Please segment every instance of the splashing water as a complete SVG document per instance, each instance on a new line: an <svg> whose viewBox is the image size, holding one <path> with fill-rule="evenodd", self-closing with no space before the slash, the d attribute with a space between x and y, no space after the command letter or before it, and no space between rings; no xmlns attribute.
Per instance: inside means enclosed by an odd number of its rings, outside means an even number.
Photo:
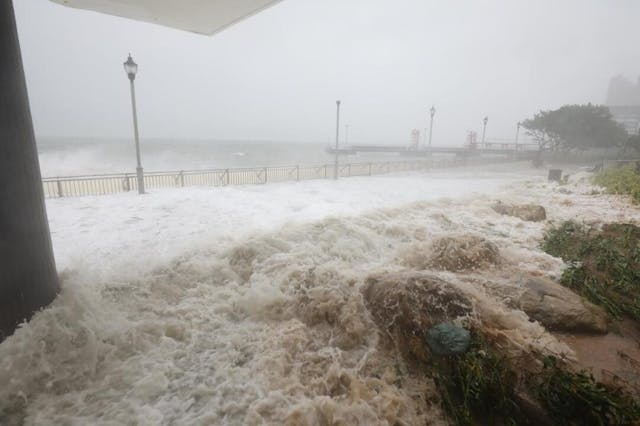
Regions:
<svg viewBox="0 0 640 426"><path fill-rule="evenodd" d="M537 249L545 225L496 214L490 207L495 199L543 203L553 221L579 214L587 220L600 220L603 211L617 210L628 219L638 220L637 214L610 196L595 200L577 183L571 196L558 192L557 186L544 183L539 176L507 173L504 169L479 182L463 171L451 182L436 174L377 178L320 184L315 182L222 190L199 189L162 192L139 198L124 196L51 201L49 209L64 289L56 301L0 345L0 421L9 424L49 424L53 423L132 424L445 424L434 384L407 366L396 348L389 346L363 302L362 287L372 273L401 272L416 267L415 252L439 238L465 233L480 236L499 248L501 262L493 268L459 272L431 271L473 302L473 312L487 328L501 334L515 350L537 350L572 355L571 350L520 311L510 308L501 289L510 285L514 271L559 277L563 263ZM462 188L444 200L437 187ZM423 186L404 191L408 184Z"/></svg>

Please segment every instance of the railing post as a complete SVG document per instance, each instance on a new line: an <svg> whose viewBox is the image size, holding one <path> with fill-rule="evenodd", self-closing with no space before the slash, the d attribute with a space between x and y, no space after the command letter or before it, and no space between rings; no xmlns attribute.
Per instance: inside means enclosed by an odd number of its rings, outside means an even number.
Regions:
<svg viewBox="0 0 640 426"><path fill-rule="evenodd" d="M57 185L58 197L61 198L63 197L63 190L61 182L59 178L57 178Z"/></svg>
<svg viewBox="0 0 640 426"><path fill-rule="evenodd" d="M325 164L324 167L324 177L326 180L327 176L327 164Z"/></svg>
<svg viewBox="0 0 640 426"><path fill-rule="evenodd" d="M390 172L390 162L385 163L387 164L387 174L391 173Z"/></svg>
<svg viewBox="0 0 640 426"><path fill-rule="evenodd" d="M264 182L262 183L266 184L267 182L267 174L268 168L266 167L264 167Z"/></svg>
<svg viewBox="0 0 640 426"><path fill-rule="evenodd" d="M371 176L372 170L372 165L371 161L368 165L368 176Z"/></svg>
<svg viewBox="0 0 640 426"><path fill-rule="evenodd" d="M184 172L182 169L179 173L180 185L182 187L184 187Z"/></svg>
<svg viewBox="0 0 640 426"><path fill-rule="evenodd" d="M348 166L348 177L351 177L351 163L349 163Z"/></svg>
<svg viewBox="0 0 640 426"><path fill-rule="evenodd" d="M300 167L298 164L296 167L296 181L299 181L300 180L300 176L299 171L300 171Z"/></svg>
<svg viewBox="0 0 640 426"><path fill-rule="evenodd" d="M226 177L226 185L227 187L230 183L230 175L228 167L225 171Z"/></svg>
<svg viewBox="0 0 640 426"><path fill-rule="evenodd" d="M128 174L125 173L124 179L123 182L123 190L127 192L131 190L131 188Z"/></svg>

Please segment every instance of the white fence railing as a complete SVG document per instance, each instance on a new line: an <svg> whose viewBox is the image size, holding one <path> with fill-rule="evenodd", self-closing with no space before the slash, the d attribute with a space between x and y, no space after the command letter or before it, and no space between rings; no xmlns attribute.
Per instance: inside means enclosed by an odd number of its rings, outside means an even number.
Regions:
<svg viewBox="0 0 640 426"><path fill-rule="evenodd" d="M334 164L323 164L321 165L307 165L199 170L152 172L144 173L144 184L146 189L194 186L216 186L262 184L277 182L334 178ZM137 190L136 173L51 177L43 178L44 193L46 198L54 198L112 194ZM338 169L339 177L366 176L411 171L510 161L503 158L429 158L413 161L377 162L339 164Z"/></svg>

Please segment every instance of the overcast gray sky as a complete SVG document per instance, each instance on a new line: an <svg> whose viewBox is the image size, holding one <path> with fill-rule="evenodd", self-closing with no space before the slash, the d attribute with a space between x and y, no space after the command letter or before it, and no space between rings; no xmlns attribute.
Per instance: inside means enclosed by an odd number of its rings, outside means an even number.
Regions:
<svg viewBox="0 0 640 426"><path fill-rule="evenodd" d="M487 138L513 138L517 121L543 109L555 108L567 103L604 102L609 77L622 73L635 81L640 73L640 56L637 52L640 35L640 1L634 0L321 0L287 0L211 38L153 25L64 7L45 0L16 0L15 7L36 133L40 136L130 137L131 119L128 81L121 66L130 51L140 66L136 81L141 137L326 141L334 136L336 98L343 101L343 122L350 124L350 140L364 142L408 142L411 129L427 127L429 107L435 104L434 144L463 144L467 130L481 130L483 116L488 115Z"/></svg>

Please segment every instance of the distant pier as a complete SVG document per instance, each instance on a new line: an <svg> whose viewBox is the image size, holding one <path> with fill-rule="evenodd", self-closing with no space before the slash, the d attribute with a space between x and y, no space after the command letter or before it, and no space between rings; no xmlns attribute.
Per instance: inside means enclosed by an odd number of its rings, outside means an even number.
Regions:
<svg viewBox="0 0 640 426"><path fill-rule="evenodd" d="M336 149L332 147L327 147L326 151L331 154L352 155L360 153L392 153L404 156L417 157L426 157L432 154L452 154L458 156L499 155L503 155L525 159L534 157L538 151L538 145L529 143L525 144L503 143L487 142L470 144L463 147L444 146L420 147L419 148L394 145L351 145Z"/></svg>

